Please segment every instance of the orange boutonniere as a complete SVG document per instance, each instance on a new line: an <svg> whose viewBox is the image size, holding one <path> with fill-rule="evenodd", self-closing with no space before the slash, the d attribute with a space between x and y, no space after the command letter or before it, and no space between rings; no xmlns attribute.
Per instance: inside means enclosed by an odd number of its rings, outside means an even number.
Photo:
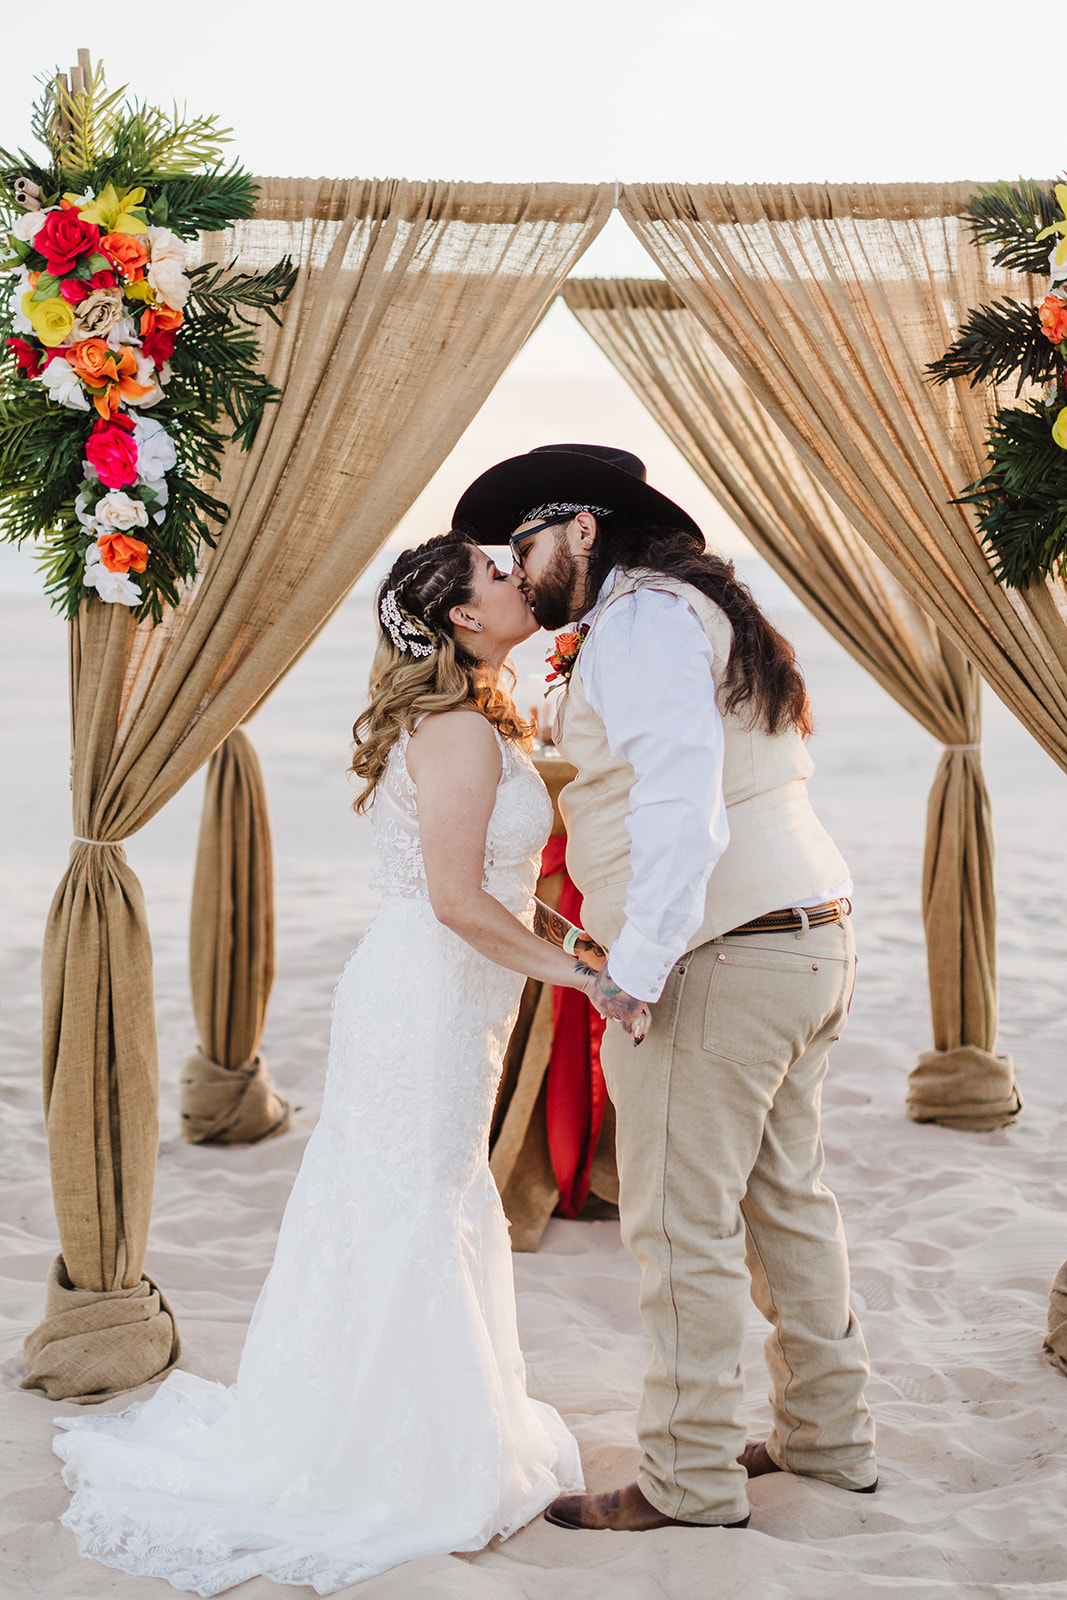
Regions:
<svg viewBox="0 0 1067 1600"><path fill-rule="evenodd" d="M546 658L546 664L551 669L546 676L546 681L549 686L547 693L569 680L582 645L589 630L587 625L583 624L575 631L562 633L556 636L553 650Z"/></svg>

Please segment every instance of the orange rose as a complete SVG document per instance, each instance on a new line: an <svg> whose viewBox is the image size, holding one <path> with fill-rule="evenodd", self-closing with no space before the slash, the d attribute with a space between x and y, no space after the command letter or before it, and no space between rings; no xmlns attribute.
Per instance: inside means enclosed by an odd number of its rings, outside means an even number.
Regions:
<svg viewBox="0 0 1067 1600"><path fill-rule="evenodd" d="M147 308L141 317L140 330L142 337L156 330L167 332L175 331L182 325L183 315L182 310L160 305Z"/></svg>
<svg viewBox="0 0 1067 1600"><path fill-rule="evenodd" d="M103 565L111 572L127 572L131 569L139 574L145 571L149 552L146 544L124 532L101 533L97 541Z"/></svg>
<svg viewBox="0 0 1067 1600"><path fill-rule="evenodd" d="M107 257L127 282L133 282L143 277L148 255L147 247L138 236L121 233L111 233L100 239L99 248Z"/></svg>
<svg viewBox="0 0 1067 1600"><path fill-rule="evenodd" d="M1043 332L1052 344L1057 345L1067 338L1067 303L1057 295L1049 294L1039 308L1039 316Z"/></svg>
<svg viewBox="0 0 1067 1600"><path fill-rule="evenodd" d="M565 657L576 653L582 641L582 635L576 632L566 632L555 636L555 652Z"/></svg>
<svg viewBox="0 0 1067 1600"><path fill-rule="evenodd" d="M118 380L117 355L102 338L89 338L71 347L66 356L79 377L90 387L96 388Z"/></svg>

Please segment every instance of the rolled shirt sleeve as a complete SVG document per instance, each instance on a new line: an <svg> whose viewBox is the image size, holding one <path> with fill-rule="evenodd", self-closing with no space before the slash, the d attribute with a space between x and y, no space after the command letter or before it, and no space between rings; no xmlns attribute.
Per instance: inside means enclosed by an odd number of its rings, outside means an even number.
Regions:
<svg viewBox="0 0 1067 1600"><path fill-rule="evenodd" d="M722 783L725 732L715 699L713 649L696 614L683 598L643 587L608 606L596 620L577 661L587 700L603 722L610 751L630 764L635 774L627 826L631 841L632 878L625 901L625 923L608 956L610 978L635 998L651 1002L659 998L668 974L703 921L707 880L730 840Z"/></svg>

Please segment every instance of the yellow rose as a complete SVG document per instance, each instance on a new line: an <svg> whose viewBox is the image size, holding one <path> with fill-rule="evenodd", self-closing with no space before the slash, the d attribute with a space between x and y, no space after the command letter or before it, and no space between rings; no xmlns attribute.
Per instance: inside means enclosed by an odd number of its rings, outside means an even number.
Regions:
<svg viewBox="0 0 1067 1600"><path fill-rule="evenodd" d="M1059 411L1052 431L1052 435L1055 442L1061 449L1067 450L1067 405Z"/></svg>
<svg viewBox="0 0 1067 1600"><path fill-rule="evenodd" d="M74 326L75 314L71 305L60 297L34 302L33 292L29 291L22 298L22 309L43 344L50 347L61 345L70 335Z"/></svg>
<svg viewBox="0 0 1067 1600"><path fill-rule="evenodd" d="M144 301L149 304L153 303L156 297L154 289L145 277L131 284L126 284L123 291L127 299Z"/></svg>

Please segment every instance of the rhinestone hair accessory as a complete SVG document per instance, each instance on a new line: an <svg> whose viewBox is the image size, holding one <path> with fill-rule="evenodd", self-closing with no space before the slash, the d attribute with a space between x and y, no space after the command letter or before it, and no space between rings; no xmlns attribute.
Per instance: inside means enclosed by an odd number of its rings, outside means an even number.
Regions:
<svg viewBox="0 0 1067 1600"><path fill-rule="evenodd" d="M610 509L588 504L553 502L538 506L523 514L518 526L534 521L544 521L553 517L571 516L584 511L599 516L610 515Z"/></svg>
<svg viewBox="0 0 1067 1600"><path fill-rule="evenodd" d="M380 618L394 645L401 652L408 652L417 658L424 658L433 654L433 646L426 641L422 628L400 610L395 589L389 589L383 597L380 608Z"/></svg>

